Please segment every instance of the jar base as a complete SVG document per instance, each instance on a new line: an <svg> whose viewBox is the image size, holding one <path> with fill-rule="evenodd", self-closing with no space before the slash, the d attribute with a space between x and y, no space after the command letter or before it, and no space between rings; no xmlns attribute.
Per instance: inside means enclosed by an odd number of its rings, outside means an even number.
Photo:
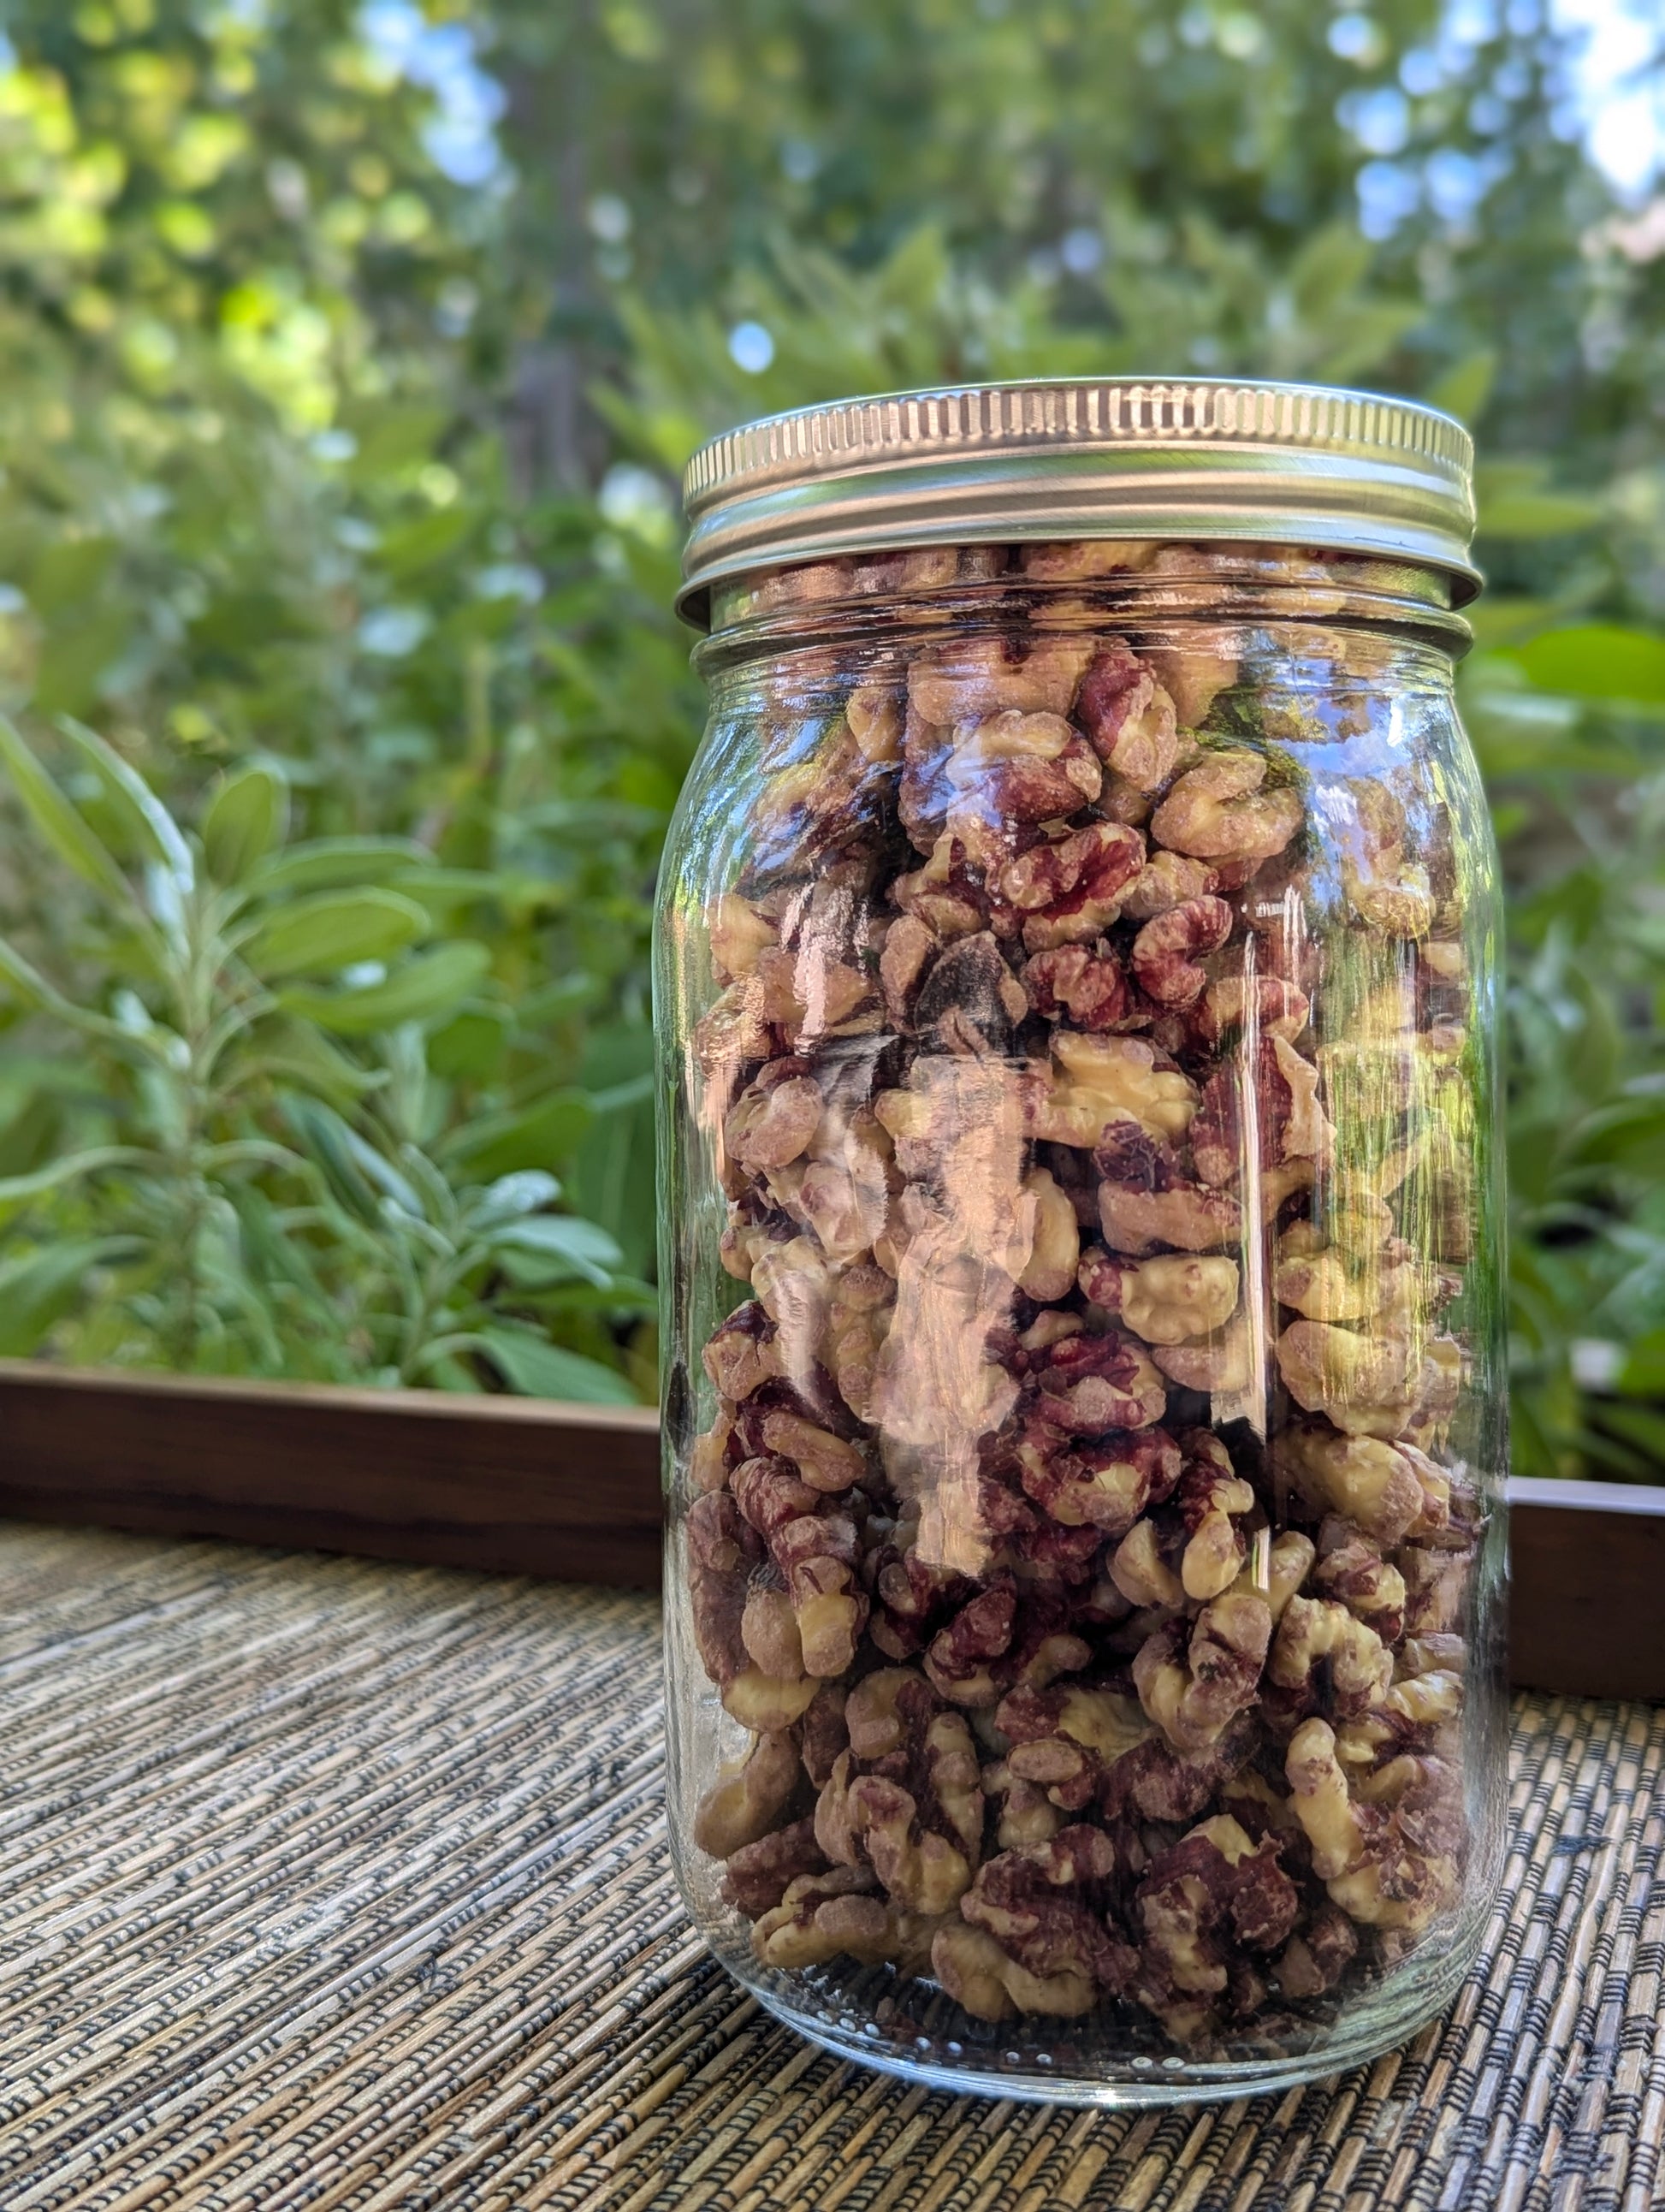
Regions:
<svg viewBox="0 0 1665 2212"><path fill-rule="evenodd" d="M933 1984L897 1981L884 1970L833 1966L792 1975L761 1969L749 1952L708 1930L707 1940L720 1964L773 2016L830 2054L906 2081L951 2094L1113 2110L1229 2100L1278 2093L1370 2063L1407 2040L1446 2008L1458 1992L1480 1948L1486 1917L1477 1912L1372 1988L1345 1991L1332 2020L1284 2015L1284 2033L1240 2038L1240 2055L1208 2060L1164 2046L1144 2021L1149 2051L1133 2049L1135 2031L1060 2020L1054 2037L1042 2038L1036 2020L995 2025L971 2020Z"/></svg>

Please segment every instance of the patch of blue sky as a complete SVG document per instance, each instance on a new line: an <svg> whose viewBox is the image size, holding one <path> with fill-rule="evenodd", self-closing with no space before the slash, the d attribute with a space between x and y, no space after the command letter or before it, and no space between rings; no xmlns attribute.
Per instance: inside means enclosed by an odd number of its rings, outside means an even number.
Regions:
<svg viewBox="0 0 1665 2212"><path fill-rule="evenodd" d="M411 0L368 0L359 14L361 34L384 63L433 94L435 107L424 129L424 143L435 165L454 181L469 186L489 184L501 179L505 164L495 131L507 104L502 85L482 65L474 30L465 22L429 23Z"/></svg>

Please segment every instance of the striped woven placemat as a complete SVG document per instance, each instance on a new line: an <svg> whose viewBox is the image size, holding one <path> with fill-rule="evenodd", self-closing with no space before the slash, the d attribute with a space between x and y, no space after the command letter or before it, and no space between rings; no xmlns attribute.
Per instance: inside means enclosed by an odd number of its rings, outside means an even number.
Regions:
<svg viewBox="0 0 1665 2212"><path fill-rule="evenodd" d="M1516 1705L1512 1850L1485 1961L1448 2019L1376 2065L1280 2098L1145 2115L1107 2116L927 2094L829 2060L762 2015L691 1939L668 1872L660 1806L657 1613L645 1598L353 1561L10 1528L0 1536L0 2202L7 2212L305 2207L311 2212L507 2212L511 2206L724 2212L1050 2212L1063 2206L1200 2212L1370 2212L1389 2206L1639 2212L1659 2200L1665 2120L1665 1710L1529 1698Z"/></svg>

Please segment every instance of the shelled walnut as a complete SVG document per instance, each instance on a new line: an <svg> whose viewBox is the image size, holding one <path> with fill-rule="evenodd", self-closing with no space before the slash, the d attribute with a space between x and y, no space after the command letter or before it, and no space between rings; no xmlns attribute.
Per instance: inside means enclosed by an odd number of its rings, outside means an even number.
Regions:
<svg viewBox="0 0 1665 2212"><path fill-rule="evenodd" d="M712 977L685 1060L690 1117L705 1146L732 1310L710 1326L683 1522L694 1640L735 1759L708 1777L694 1829L764 1966L785 1975L854 1965L933 1978L976 2021L1136 2014L1192 2053L1269 2036L1375 1973L1455 1904L1468 1847L1458 1769L1480 1516L1453 1438L1470 1376L1461 1275L1478 1206L1461 1140L1469 967L1453 909L1449 825L1397 769L1365 713L1319 714L1252 623L1140 627L1113 597L1145 578L1176 590L1231 564L1220 550L1093 541L822 562L766 580L757 609L878 603L902 590L985 595L866 647L794 714L786 679L773 703L759 804L705 915ZM1257 552L1256 586L1302 587L1334 606L1333 558ZM1376 641L1330 665L1376 668Z"/></svg>

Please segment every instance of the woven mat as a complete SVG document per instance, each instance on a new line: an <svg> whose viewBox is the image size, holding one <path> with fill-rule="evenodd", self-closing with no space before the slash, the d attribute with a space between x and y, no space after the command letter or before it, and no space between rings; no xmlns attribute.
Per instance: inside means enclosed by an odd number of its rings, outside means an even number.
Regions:
<svg viewBox="0 0 1665 2212"><path fill-rule="evenodd" d="M1376 2066L1285 2096L1164 2114L1106 2116L927 2094L829 2060L761 2014L691 1940L668 1874L659 1805L657 1615L647 1599L359 1562L15 1528L0 1531L0 2205L8 2212L289 2207L491 2212L528 2207L720 2212L1048 2212L1067 2206L1174 2212L1366 2212L1384 2205L1644 2211L1665 2187L1665 1710L1528 1698L1516 1707L1513 1850L1486 1961L1449 2019Z"/></svg>

